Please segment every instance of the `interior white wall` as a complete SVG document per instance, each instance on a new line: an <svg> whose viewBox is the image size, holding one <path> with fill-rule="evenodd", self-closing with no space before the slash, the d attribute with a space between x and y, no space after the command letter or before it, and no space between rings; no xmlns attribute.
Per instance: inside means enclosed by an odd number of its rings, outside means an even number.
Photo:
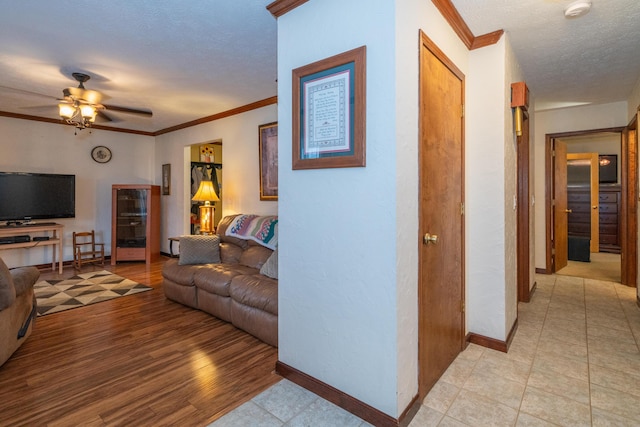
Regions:
<svg viewBox="0 0 640 427"><path fill-rule="evenodd" d="M540 231L535 235L535 267L544 270L546 266L546 240L545 193L545 182L546 178L545 163L545 138L547 134L586 130L610 128L626 126L628 122L627 117L627 101L613 103L582 106L553 110L535 111L534 147L535 167L535 215L536 229Z"/></svg>
<svg viewBox="0 0 640 427"><path fill-rule="evenodd" d="M517 319L518 312L517 301L517 207L521 202L524 208L528 208L528 200L518 200L517 195L518 190L517 137L515 133L514 118L514 113L511 107L511 84L517 82L525 80L521 69L510 44L508 34L504 34L500 41L504 46L504 53L505 77L502 90L503 96L502 106L503 112L503 121L502 125L505 157L504 163L505 175L505 191L503 204L505 213L505 270L504 275L505 297L505 340Z"/></svg>
<svg viewBox="0 0 640 427"><path fill-rule="evenodd" d="M357 0L353 1L327 0L306 3L278 19L278 37L279 161L280 222L279 229L279 360L393 416L397 416L397 385L396 253L395 126L394 2ZM367 44L366 167L292 171L291 166L291 72L294 68ZM328 10L340 11L327 20L317 18Z"/></svg>
<svg viewBox="0 0 640 427"><path fill-rule="evenodd" d="M171 195L162 196L162 222L161 251L169 253L168 237L189 234L188 210L190 205L190 173L189 146L214 141L222 141L223 159L222 175L223 189L223 216L237 213L278 214L278 201L261 201L259 187L259 159L258 126L277 121L277 105L271 105L163 135L156 136L155 168L155 181L161 183L161 164L171 164Z"/></svg>
<svg viewBox="0 0 640 427"><path fill-rule="evenodd" d="M502 37L497 44L470 52L469 67L470 71L466 83L466 148L465 152L466 170L465 188L466 246L467 323L469 331L484 336L502 340L506 339L505 252L506 237L505 222L505 203L512 197L506 193L505 161L507 157L505 150L505 42Z"/></svg>
<svg viewBox="0 0 640 427"><path fill-rule="evenodd" d="M420 27L462 71L467 73L469 53L430 1L396 2L395 10L390 10L387 2L356 1L345 4L333 1L325 4L306 3L279 19L279 113L281 128L280 159L280 301L280 360L393 416L399 415L416 391L417 363L417 228L418 31ZM284 163L290 158L291 74L292 69L358 46L367 44L367 167L363 169L293 171ZM496 140L500 147L500 168L504 157L504 104L498 103ZM313 18L334 4L343 11L328 23ZM494 270L501 277L499 330L504 332L504 270ZM501 98L504 91L504 59L500 59L502 78L493 86ZM486 103L477 103L470 109L481 116L488 110ZM496 202L501 214L494 221L504 218L504 193ZM480 72L478 88L482 86L482 72L492 78L493 67ZM481 287L495 278L495 274L484 281L474 281L473 285ZM481 146L483 139L472 136L466 141ZM395 58L394 71L389 69L388 54ZM499 254L504 260L504 231ZM500 171L500 186L504 189L504 173ZM395 240L395 248L384 244ZM477 251L485 253L487 249L483 246Z"/></svg>
<svg viewBox="0 0 640 427"><path fill-rule="evenodd" d="M154 180L154 137L97 130L84 130L74 135L74 127L33 121L0 117L0 132L2 136L0 163L0 171L9 171L68 174L76 174L76 217L69 219L56 219L55 221L64 225L63 260L73 260L72 241L72 231L95 230L100 241L104 241L106 254L111 254L111 184L152 184ZM51 263L52 246L46 248L1 250L0 255L10 267ZM113 153L112 161L104 164L95 163L90 156L92 148L99 145L107 146ZM0 203L11 203L3 199Z"/></svg>

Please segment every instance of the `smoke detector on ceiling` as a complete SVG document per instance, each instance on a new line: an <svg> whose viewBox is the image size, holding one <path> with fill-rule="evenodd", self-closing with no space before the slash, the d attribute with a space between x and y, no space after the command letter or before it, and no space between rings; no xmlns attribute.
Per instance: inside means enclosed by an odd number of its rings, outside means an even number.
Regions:
<svg viewBox="0 0 640 427"><path fill-rule="evenodd" d="M581 0L577 0L579 1L575 1L568 5L564 12L566 18L576 18L584 15L588 13L592 5L591 1Z"/></svg>

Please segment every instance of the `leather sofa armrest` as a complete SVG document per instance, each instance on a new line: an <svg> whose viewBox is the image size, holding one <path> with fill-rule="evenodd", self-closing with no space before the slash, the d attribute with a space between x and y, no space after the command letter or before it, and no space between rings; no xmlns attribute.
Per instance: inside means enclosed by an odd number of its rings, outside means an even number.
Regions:
<svg viewBox="0 0 640 427"><path fill-rule="evenodd" d="M40 276L39 270L35 267L20 267L9 270L15 287L16 295L19 296L23 294L31 288L36 283Z"/></svg>

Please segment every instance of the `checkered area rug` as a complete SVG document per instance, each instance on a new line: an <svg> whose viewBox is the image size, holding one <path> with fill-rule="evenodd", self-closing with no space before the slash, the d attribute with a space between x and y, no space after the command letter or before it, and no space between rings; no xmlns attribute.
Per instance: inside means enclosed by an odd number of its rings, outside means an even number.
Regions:
<svg viewBox="0 0 640 427"><path fill-rule="evenodd" d="M96 272L91 272L76 275L68 279L41 281L34 285L34 290L37 300L37 308L38 316L50 314L109 300L120 297L150 290L153 288L122 277L105 270Z"/></svg>

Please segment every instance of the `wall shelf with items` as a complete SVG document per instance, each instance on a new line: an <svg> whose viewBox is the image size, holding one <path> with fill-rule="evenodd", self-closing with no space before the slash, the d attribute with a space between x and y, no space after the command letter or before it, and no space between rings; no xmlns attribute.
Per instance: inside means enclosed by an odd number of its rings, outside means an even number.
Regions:
<svg viewBox="0 0 640 427"><path fill-rule="evenodd" d="M160 255L160 186L152 185L112 185L112 237L111 264L115 265L118 261L144 261L148 263L158 259Z"/></svg>

